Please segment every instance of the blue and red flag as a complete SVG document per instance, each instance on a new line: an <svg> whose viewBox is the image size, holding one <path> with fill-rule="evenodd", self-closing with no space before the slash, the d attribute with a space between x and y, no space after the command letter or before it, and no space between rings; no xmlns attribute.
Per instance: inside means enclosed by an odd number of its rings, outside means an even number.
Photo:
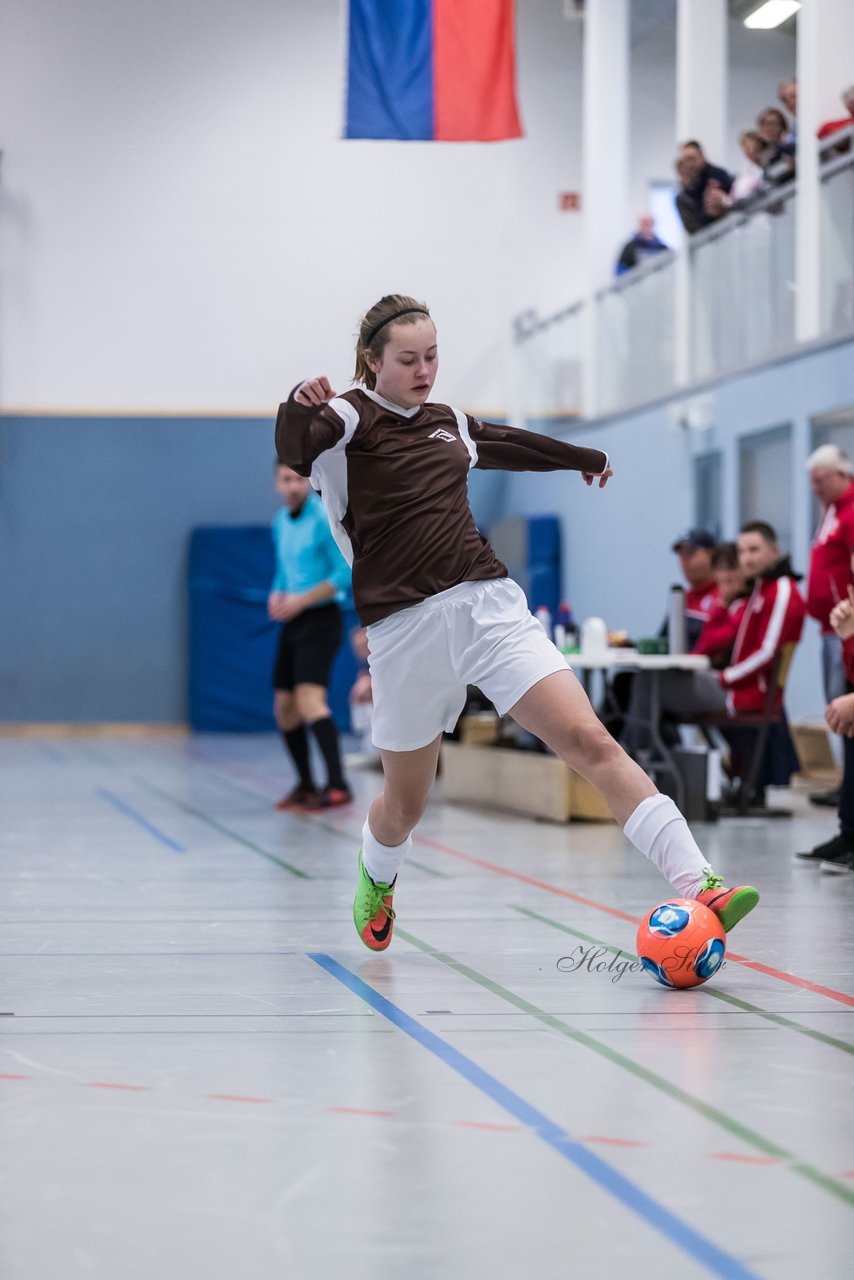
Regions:
<svg viewBox="0 0 854 1280"><path fill-rule="evenodd" d="M514 0L349 0L348 75L346 138L454 141L492 141L520 137L522 133L515 91Z"/></svg>

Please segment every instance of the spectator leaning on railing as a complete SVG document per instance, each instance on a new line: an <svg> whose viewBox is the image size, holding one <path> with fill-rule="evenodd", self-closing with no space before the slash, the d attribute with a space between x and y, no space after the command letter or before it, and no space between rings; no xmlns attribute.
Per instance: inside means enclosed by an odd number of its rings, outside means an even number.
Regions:
<svg viewBox="0 0 854 1280"><path fill-rule="evenodd" d="M833 134L854 124L854 84L842 92L842 101L848 113L847 117L823 123L817 131L817 136L820 141ZM837 149L840 153L850 149L851 143L849 138L840 143Z"/></svg>
<svg viewBox="0 0 854 1280"><path fill-rule="evenodd" d="M797 140L797 112L798 100L797 79L782 80L778 86L778 100L792 118L792 122L787 127L787 132L784 140L795 144Z"/></svg>
<svg viewBox="0 0 854 1280"><path fill-rule="evenodd" d="M716 202L711 195L718 190L729 193L733 183L733 175L726 170L708 161L699 142L692 140L682 145L676 167L682 188L676 198L676 206L686 231L693 233L716 220L727 210L715 211Z"/></svg>
<svg viewBox="0 0 854 1280"><path fill-rule="evenodd" d="M735 177L728 193L718 183L712 182L708 185L704 198L704 209L713 218L720 218L733 208L745 208L753 199L763 195L767 187L764 169L761 163L766 144L756 130L749 130L742 133L739 140L746 161Z"/></svg>
<svg viewBox="0 0 854 1280"><path fill-rule="evenodd" d="M756 130L745 130L740 136L739 141L745 160L743 167L737 172L728 198L722 191L723 202L729 199L733 205L741 205L762 194L765 188L765 177L761 162L764 146L762 138Z"/></svg>
<svg viewBox="0 0 854 1280"><path fill-rule="evenodd" d="M756 127L764 145L760 161L768 183L777 184L787 181L794 177L795 169L795 143L789 139L789 128L785 117L779 109L770 107L761 111L757 118Z"/></svg>

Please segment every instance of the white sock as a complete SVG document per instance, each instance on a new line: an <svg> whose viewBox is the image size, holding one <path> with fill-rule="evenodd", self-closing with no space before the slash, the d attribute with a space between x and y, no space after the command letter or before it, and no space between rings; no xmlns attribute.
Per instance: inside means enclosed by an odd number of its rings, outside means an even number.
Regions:
<svg viewBox="0 0 854 1280"><path fill-rule="evenodd" d="M688 898L695 898L703 882L712 871L697 845L683 816L672 799L660 794L642 800L624 825L624 833L636 847L655 864L679 895Z"/></svg>
<svg viewBox="0 0 854 1280"><path fill-rule="evenodd" d="M385 846L378 841L370 829L369 821L366 817L362 832L362 857L363 865L368 874L375 883L388 884L392 883L405 856L411 850L413 842L411 835L399 846Z"/></svg>

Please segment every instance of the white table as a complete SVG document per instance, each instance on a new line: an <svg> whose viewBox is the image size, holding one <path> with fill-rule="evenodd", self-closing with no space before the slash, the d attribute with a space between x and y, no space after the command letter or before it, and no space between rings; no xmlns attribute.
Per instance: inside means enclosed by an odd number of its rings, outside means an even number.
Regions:
<svg viewBox="0 0 854 1280"><path fill-rule="evenodd" d="M589 695L589 674L598 669L606 675L610 672L624 670L635 670L650 673L650 718L633 718L649 732L653 750L659 754L660 760L651 759L646 766L649 772L666 772L673 778L677 803L681 809L684 805L684 784L676 766L672 753L660 734L660 706L659 673L669 671L702 671L710 668L709 658L704 655L684 654L643 654L628 648L610 648L596 653L572 653L562 650L570 665L583 674L582 682ZM603 716L603 722L619 717L625 720L631 718L612 703L613 714ZM608 696L606 679L606 701Z"/></svg>

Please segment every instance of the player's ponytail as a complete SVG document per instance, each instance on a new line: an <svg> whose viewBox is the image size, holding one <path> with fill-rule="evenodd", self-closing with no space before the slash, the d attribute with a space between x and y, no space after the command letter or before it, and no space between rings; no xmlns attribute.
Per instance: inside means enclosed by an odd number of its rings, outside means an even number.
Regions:
<svg viewBox="0 0 854 1280"><path fill-rule="evenodd" d="M391 323L416 323L420 317L431 315L425 304L405 295L386 295L367 312L361 322L357 341L354 380L363 384L371 390L376 386L376 376L369 366L366 357L369 352L375 359L379 359L390 335Z"/></svg>

